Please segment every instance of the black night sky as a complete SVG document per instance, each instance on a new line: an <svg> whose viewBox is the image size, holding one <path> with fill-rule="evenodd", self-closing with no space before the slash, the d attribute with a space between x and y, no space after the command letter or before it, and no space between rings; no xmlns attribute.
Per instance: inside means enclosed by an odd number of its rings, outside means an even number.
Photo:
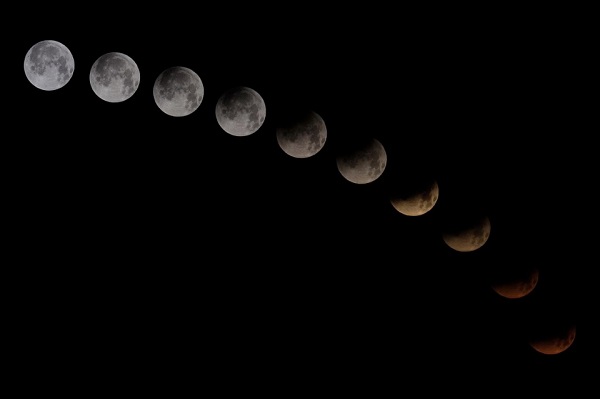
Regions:
<svg viewBox="0 0 600 399"><path fill-rule="evenodd" d="M563 161L577 149L566 131L572 116L553 51L556 40L518 18L507 19L485 11L479 18L409 10L403 12L351 10L340 15L319 16L307 9L258 11L200 13L195 22L178 26L182 14L193 21L194 12L164 10L163 23L142 22L130 26L108 17L58 28L56 23L37 23L13 40L19 45L9 61L15 96L8 116L18 122L5 129L3 151L10 224L7 246L17 253L5 282L15 323L8 325L25 356L14 370L27 371L30 363L50 366L58 357L72 364L108 364L120 374L147 368L152 375L172 374L184 380L197 372L226 384L231 375L256 387L269 386L267 375L300 387L319 381L341 384L345 379L413 386L424 376L449 378L457 392L472 386L466 376L481 372L491 388L516 386L517 381L574 380L578 354L583 350L586 330L579 326L574 344L560 355L541 355L528 346L529 335L545 324L577 323L576 272L581 262L569 194L577 185ZM200 107L191 115L177 118L166 115L156 106L151 91L157 75L170 66L187 66L201 77L206 93ZM75 60L75 72L67 86L53 92L36 89L23 74L23 58L32 45L47 38L67 45ZM129 55L140 68L141 82L134 96L120 104L101 101L89 86L89 70L97 57L113 50ZM247 137L230 136L217 125L214 105L225 89L246 85L261 94L268 110L264 125ZM328 135L324 148L312 158L294 159L279 149L274 130L290 112L303 109L316 111L326 123ZM382 177L363 186L346 181L336 168L335 156L349 139L372 136L383 144L389 161ZM479 209L491 218L491 236L483 247L470 253L453 252L441 239L441 222L458 209ZM434 176L441 192L436 206L424 216L406 217L395 210L388 199L394 186L413 176ZM540 280L531 295L513 301L500 296L489 287L495 271L534 265L540 270Z"/></svg>

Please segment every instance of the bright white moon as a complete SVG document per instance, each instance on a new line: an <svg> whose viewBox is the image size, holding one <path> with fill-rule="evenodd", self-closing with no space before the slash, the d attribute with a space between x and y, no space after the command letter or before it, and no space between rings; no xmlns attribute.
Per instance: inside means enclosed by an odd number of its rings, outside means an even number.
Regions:
<svg viewBox="0 0 600 399"><path fill-rule="evenodd" d="M97 59L91 68L89 78L91 87L97 96L105 101L114 103L124 101L132 96L136 91L140 82L140 72L135 62L128 56L124 54L116 52L112 52L103 55Z"/></svg>
<svg viewBox="0 0 600 399"><path fill-rule="evenodd" d="M24 65L25 74L30 83L41 90L50 91L59 89L65 86L70 80L74 71L74 60L70 51L66 46L59 42L51 40L45 40L39 42L32 46L25 56Z"/></svg>

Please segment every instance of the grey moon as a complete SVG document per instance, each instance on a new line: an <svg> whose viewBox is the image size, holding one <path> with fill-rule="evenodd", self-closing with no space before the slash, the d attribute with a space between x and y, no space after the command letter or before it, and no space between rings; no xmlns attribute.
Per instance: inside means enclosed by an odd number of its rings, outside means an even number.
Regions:
<svg viewBox="0 0 600 399"><path fill-rule="evenodd" d="M326 124L320 115L311 111L295 123L290 126L276 128L276 139L281 149L287 154L295 158L307 158L315 155L322 149L326 141L327 135Z"/></svg>
<svg viewBox="0 0 600 399"><path fill-rule="evenodd" d="M390 202L397 211L407 216L420 216L430 211L435 205L439 197L439 188L437 181L433 180L429 186L421 190L413 192L406 196L396 195L391 197Z"/></svg>
<svg viewBox="0 0 600 399"><path fill-rule="evenodd" d="M484 217L468 226L462 226L461 229L443 232L443 241L451 248L460 252L469 252L477 250L485 244L490 236L491 228L491 224L488 217Z"/></svg>
<svg viewBox="0 0 600 399"><path fill-rule="evenodd" d="M153 94L155 102L160 109L168 115L176 117L181 117L189 115L195 111L201 105L204 95L204 88L203 83L198 74L186 67L177 66L168 68L161 73L156 79L153 88Z"/></svg>
<svg viewBox="0 0 600 399"><path fill-rule="evenodd" d="M264 100L259 93L252 89L247 87L235 87L224 92L218 100L216 106L215 110L217 122L224 131L234 136L247 136L252 134L258 130L264 122L266 117L266 108Z"/></svg>
<svg viewBox="0 0 600 399"><path fill-rule="evenodd" d="M339 155L335 158L338 170L344 178L353 183L360 184L366 184L374 181L382 175L385 169L387 162L387 155L384 147L377 139L371 139L363 146L343 155Z"/></svg>
<svg viewBox="0 0 600 399"><path fill-rule="evenodd" d="M89 76L90 84L94 93L101 99L113 103L125 101L131 97L136 91L140 82L140 72L136 63L127 55L117 52L110 52L99 57L92 66Z"/></svg>
<svg viewBox="0 0 600 399"><path fill-rule="evenodd" d="M24 62L24 68L25 74L30 83L41 90L50 91L59 89L63 87L69 82L73 75L75 66L73 57L69 49L63 44L59 42L51 40L45 40L39 42L32 46L26 54Z"/></svg>
<svg viewBox="0 0 600 399"><path fill-rule="evenodd" d="M543 354L552 355L560 354L569 348L573 343L576 337L576 327L573 326L565 332L561 334L555 334L554 336L539 338L530 341L530 345L537 351Z"/></svg>

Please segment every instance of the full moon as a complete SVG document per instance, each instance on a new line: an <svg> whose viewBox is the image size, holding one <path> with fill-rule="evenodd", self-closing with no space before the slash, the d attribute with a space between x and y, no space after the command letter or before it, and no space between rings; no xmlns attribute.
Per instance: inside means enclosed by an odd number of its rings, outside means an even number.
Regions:
<svg viewBox="0 0 600 399"><path fill-rule="evenodd" d="M541 336L531 340L530 343L531 347L542 354L551 355L555 355L563 352L569 348L574 342L576 335L576 326L572 326L565 331L545 336Z"/></svg>
<svg viewBox="0 0 600 399"><path fill-rule="evenodd" d="M51 40L45 40L37 43L30 48L25 57L24 64L24 69L27 79L36 87L43 90L48 91L56 90L66 85L70 80L74 71L74 59L69 49L61 43Z"/></svg>
<svg viewBox="0 0 600 399"><path fill-rule="evenodd" d="M276 130L276 139L281 149L287 154L296 158L307 158L312 156L319 152L323 147L326 141L327 135L327 131L325 123L321 116L314 112L310 111L300 117L292 123L287 126L278 127Z"/></svg>
<svg viewBox="0 0 600 399"><path fill-rule="evenodd" d="M489 218L486 216L480 218L474 219L468 217L450 226L447 226L443 234L443 241L451 248L460 252L470 252L478 249L486 243L490 235L491 229L491 224Z"/></svg>
<svg viewBox="0 0 600 399"><path fill-rule="evenodd" d="M521 298L531 293L537 285L539 278L539 271L534 268L527 268L519 273L511 273L496 279L492 284L492 289L498 294L506 298L513 299Z"/></svg>
<svg viewBox="0 0 600 399"><path fill-rule="evenodd" d="M435 205L439 196L439 187L436 180L432 179L430 180L422 181L417 183L413 183L408 187L398 188L391 196L390 201L393 207L399 212L407 216L420 216L430 211Z"/></svg>
<svg viewBox="0 0 600 399"><path fill-rule="evenodd" d="M387 156L384 146L377 140L373 138L360 143L354 143L354 145L336 157L336 161L338 170L344 178L353 183L360 184L364 184L372 182L379 178L384 172L387 162Z"/></svg>
<svg viewBox="0 0 600 399"><path fill-rule="evenodd" d="M247 136L252 134L258 130L264 122L266 117L266 108L264 100L259 93L252 89L247 87L236 87L228 90L221 95L217 102L215 111L216 117L218 123L224 131L234 136Z"/></svg>
<svg viewBox="0 0 600 399"><path fill-rule="evenodd" d="M112 52L103 55L96 60L91 69L89 77L91 86L96 95L103 100L113 103L117 102L121 102L131 97L138 88L140 80L140 72L135 62L128 56L124 54L116 52Z"/></svg>
<svg viewBox="0 0 600 399"><path fill-rule="evenodd" d="M155 81L153 89L153 94L155 102L160 109L169 116L180 117L189 115L195 111L200 105L203 99L204 93L204 86L199 76L194 71L185 67L177 66L166 69L159 75Z"/></svg>

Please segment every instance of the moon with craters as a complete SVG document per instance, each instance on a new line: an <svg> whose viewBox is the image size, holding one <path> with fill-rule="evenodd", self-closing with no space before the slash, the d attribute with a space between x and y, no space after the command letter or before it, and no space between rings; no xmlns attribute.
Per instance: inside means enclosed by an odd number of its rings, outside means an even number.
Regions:
<svg viewBox="0 0 600 399"><path fill-rule="evenodd" d="M522 267L523 270L508 271L494 279L491 286L494 291L501 296L510 299L515 299L522 298L531 293L537 285L539 278L539 271L535 268Z"/></svg>
<svg viewBox="0 0 600 399"><path fill-rule="evenodd" d="M349 147L337 155L336 162L338 170L345 179L356 184L365 184L370 183L378 179L384 172L387 162L387 154L383 145L376 139L370 138L355 142Z"/></svg>
<svg viewBox="0 0 600 399"><path fill-rule="evenodd" d="M276 129L276 139L281 149L287 154L295 158L306 158L311 157L318 153L323 147L327 138L327 131L325 123L321 116L314 111L310 111L305 113L289 124L285 126L281 126Z"/></svg>
<svg viewBox="0 0 600 399"><path fill-rule="evenodd" d="M435 179L424 179L421 181L414 181L406 182L405 185L396 187L390 198L391 205L399 212L407 216L420 216L425 214L431 210L435 205L439 197L439 187Z"/></svg>
<svg viewBox="0 0 600 399"><path fill-rule="evenodd" d="M168 115L176 117L181 117L189 115L195 111L201 105L204 95L204 88L203 83L198 74L188 68L180 66L174 66L166 69L156 78L153 89L153 94L155 102L160 109Z"/></svg>
<svg viewBox="0 0 600 399"><path fill-rule="evenodd" d="M136 91L140 82L140 73L137 64L127 55L117 52L110 52L99 57L92 66L89 77L90 83L94 93L101 99L113 103L125 101L131 97Z"/></svg>
<svg viewBox="0 0 600 399"><path fill-rule="evenodd" d="M74 72L74 59L69 49L62 43L52 40L45 40L37 43L30 48L25 57L24 64L24 68L25 74L30 83L41 90L50 91L56 90L65 86L70 80Z"/></svg>
<svg viewBox="0 0 600 399"><path fill-rule="evenodd" d="M532 348L538 352L547 355L556 355L565 351L572 346L576 336L576 327L573 325L568 328L561 331L556 329L550 333L540 334L529 341Z"/></svg>
<svg viewBox="0 0 600 399"><path fill-rule="evenodd" d="M247 136L256 132L264 123L266 116L266 108L264 100L258 92L248 87L241 86L232 88L224 92L218 100L216 106L215 110L217 122L224 131L234 136Z"/></svg>
<svg viewBox="0 0 600 399"><path fill-rule="evenodd" d="M472 252L482 247L488 240L491 230L491 225L490 220L487 216L475 217L465 215L465 218L461 220L455 219L454 223L446 226L442 235L444 242L451 248L459 252Z"/></svg>

